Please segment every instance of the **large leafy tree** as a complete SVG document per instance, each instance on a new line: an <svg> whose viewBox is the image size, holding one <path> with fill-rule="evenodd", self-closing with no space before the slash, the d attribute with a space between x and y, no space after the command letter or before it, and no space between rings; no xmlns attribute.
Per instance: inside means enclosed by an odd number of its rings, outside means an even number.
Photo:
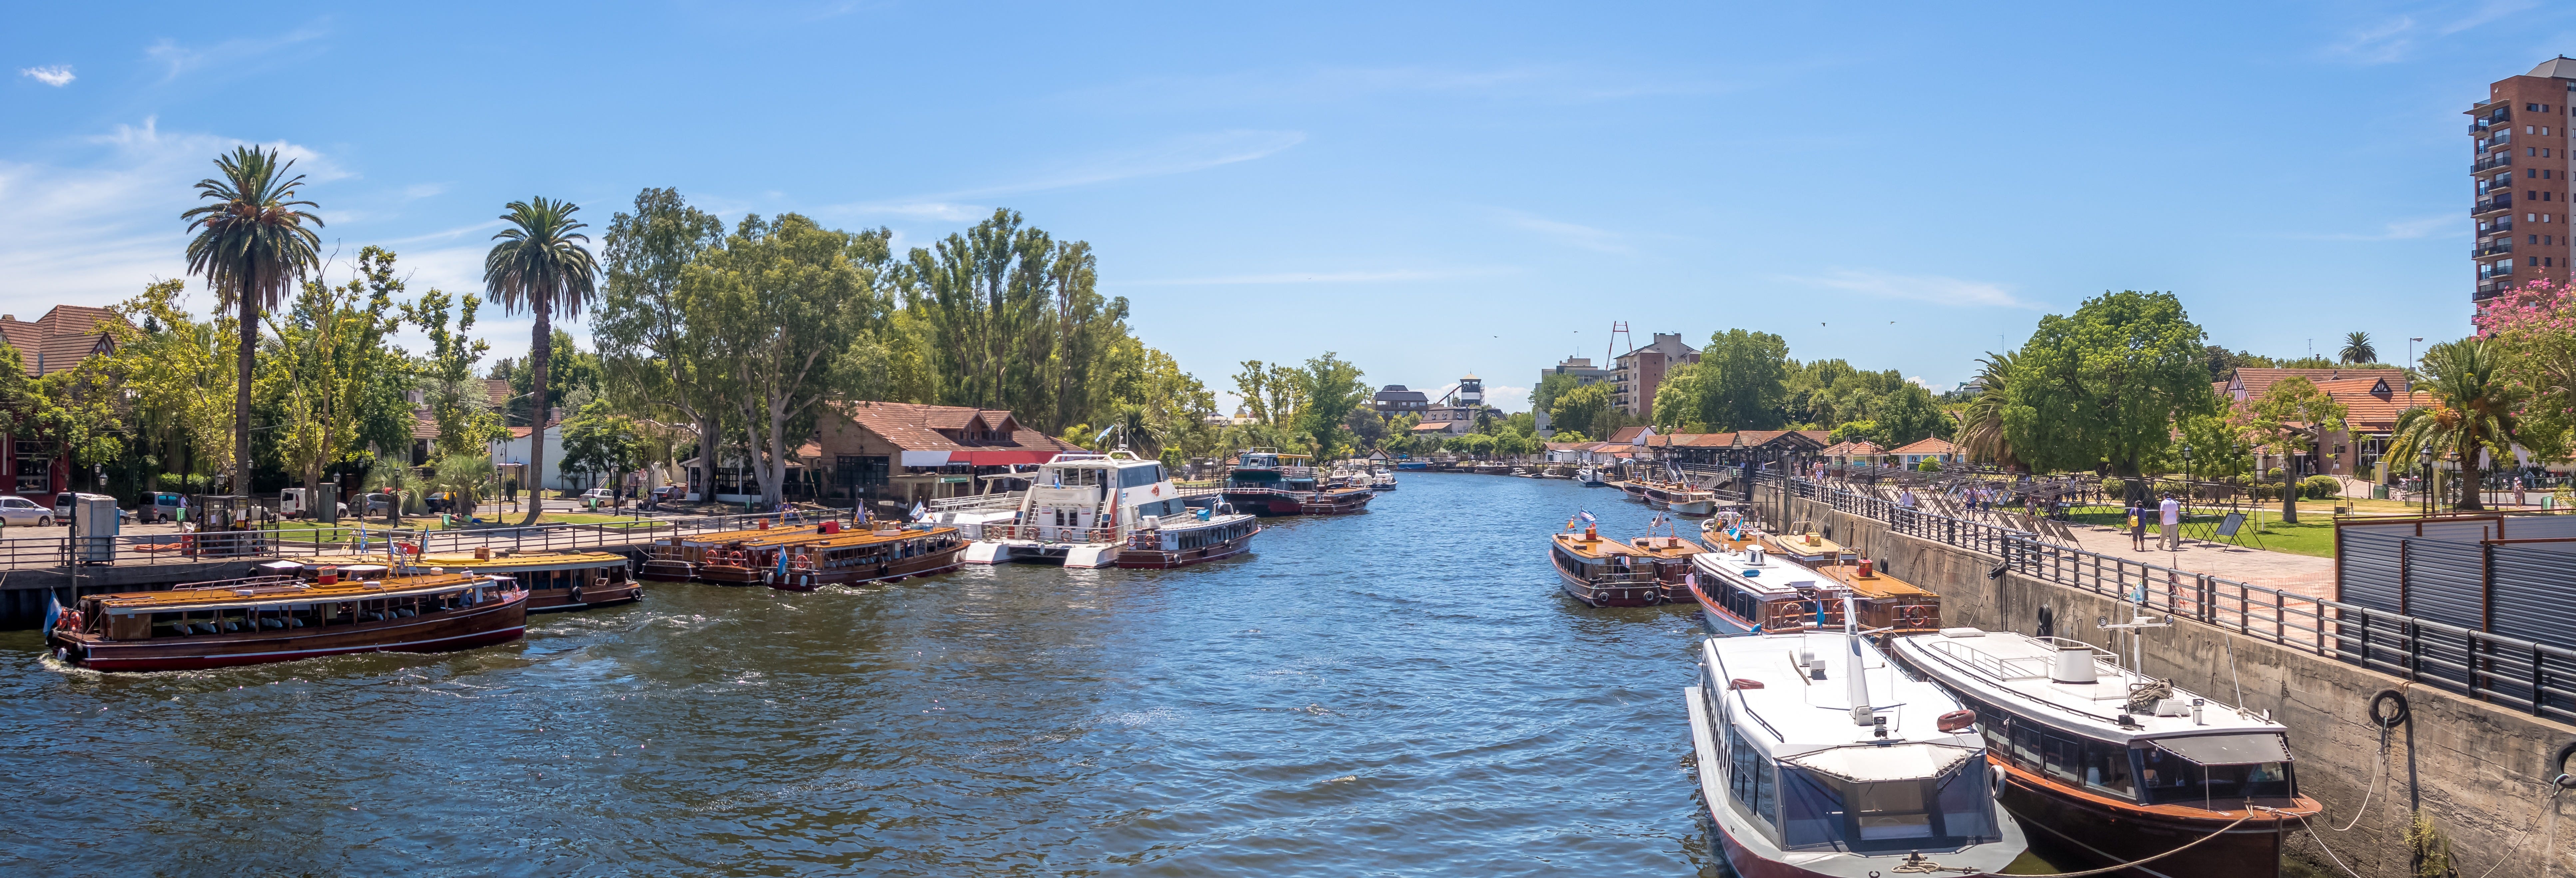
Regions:
<svg viewBox="0 0 2576 878"><path fill-rule="evenodd" d="M1784 339L1774 334L1733 329L1713 334L1698 363L1679 367L1665 377L1675 391L1669 396L1659 386L1654 409L1655 421L1671 426L1695 425L1717 431L1778 429L1784 423L1789 379L1794 368Z"/></svg>
<svg viewBox="0 0 2576 878"><path fill-rule="evenodd" d="M484 278L489 299L513 314L524 310L534 316L530 354L534 399L547 399L552 355L552 321L557 311L574 318L595 298L596 262L586 246L589 237L577 231L587 225L572 218L579 208L567 201L534 197L530 201L510 203L501 218L509 225L493 237L500 242L487 253ZM549 413L541 409L532 416L528 485L533 499L523 523L534 524L542 512L545 422Z"/></svg>
<svg viewBox="0 0 2576 878"><path fill-rule="evenodd" d="M602 245L606 284L590 322L608 396L635 410L675 413L695 431L701 449L718 448L731 409L721 391L721 372L707 358L711 340L701 336L685 318L679 287L687 267L705 252L722 244L726 228L717 216L688 205L674 189L649 187L637 195L632 211L615 214ZM927 374L928 364L923 361L908 371Z"/></svg>
<svg viewBox="0 0 2576 878"><path fill-rule="evenodd" d="M281 160L277 151L243 146L215 160L220 176L201 180L195 187L205 204L182 213L195 235L186 250L190 274L202 276L224 305L238 305L233 449L250 449L253 375L262 314L319 265L317 230L324 223L312 210L318 204L298 197L304 176L290 175L294 160ZM232 491L248 491L248 453L235 455Z"/></svg>
<svg viewBox="0 0 2576 878"><path fill-rule="evenodd" d="M234 385L235 364L229 350L230 326L224 319L199 321L177 305L184 282L170 279L151 284L144 292L112 308L121 319L101 324L113 337L114 351L107 356L126 396L126 408L137 463L148 466L143 481L146 490L157 490L161 474L190 475L232 472L233 407L227 393Z"/></svg>
<svg viewBox="0 0 2576 878"><path fill-rule="evenodd" d="M2009 403L2002 412L2004 438L2019 458L2041 469L2083 470L2105 465L2116 475L2133 478L2171 442L2173 424L2187 416L2214 410L2218 401L2209 384L2203 330L2189 320L2178 299L2171 294L2124 291L2090 298L2072 315L2047 315L2014 361L2008 386Z"/></svg>
<svg viewBox="0 0 2576 878"><path fill-rule="evenodd" d="M2422 363L2423 381L2416 387L2432 395L2436 404L2419 414L2410 411L2390 440L2389 458L2400 461L2416 457L2420 451L2430 450L2436 459L2450 459L2460 471L2457 509L2483 509L2479 491L2487 459L2508 460L2521 432L2520 410L2532 393L2503 374L2504 346L2488 339L2476 337L2434 345L2425 352Z"/></svg>
<svg viewBox="0 0 2576 878"><path fill-rule="evenodd" d="M464 455L489 454L486 444L508 436L475 367L488 350L488 343L469 334L476 322L479 300L469 296L460 299L434 287L401 309L405 320L429 338L430 351L416 367L422 380L424 396L438 433L434 457L441 459Z"/></svg>
<svg viewBox="0 0 2576 878"><path fill-rule="evenodd" d="M764 500L774 505L782 499L786 470L797 448L811 437L819 405L864 391L873 377L883 374L884 351L874 338L891 304L890 234L881 229L855 234L822 228L804 216L784 213L771 220L748 215L720 247L703 253L682 279L680 296L694 330L710 340L708 363L722 370L722 387L735 406Z"/></svg>
<svg viewBox="0 0 2576 878"><path fill-rule="evenodd" d="M1550 412L1551 426L1560 431L1572 431L1607 437L1607 432L1601 429L1604 418L1611 413L1611 401L1606 384L1595 383L1571 388L1556 395Z"/></svg>
<svg viewBox="0 0 2576 878"><path fill-rule="evenodd" d="M1292 371L1291 382L1297 387L1302 403L1297 410L1294 424L1297 429L1314 437L1321 455L1340 457L1349 446L1349 429L1345 423L1351 413L1370 399L1369 389L1362 382L1363 373L1356 365L1341 359L1332 351L1308 360L1303 367Z"/></svg>
<svg viewBox="0 0 2576 878"><path fill-rule="evenodd" d="M2337 402L2304 377L2293 376L2276 382L2247 405L2254 434L2287 461L2313 448L2320 435L2343 430L2347 407ZM2282 520L2287 523L2298 523L2296 503L2298 474L2294 465L2283 468Z"/></svg>
<svg viewBox="0 0 2576 878"><path fill-rule="evenodd" d="M337 287L309 280L282 314L271 314L270 326L277 341L271 367L262 383L287 417L276 443L287 469L309 491L319 486L324 469L343 462L363 462L368 444L386 445L389 420L408 439L409 418L389 419L387 413L403 413L402 383L382 380L389 374L400 376L405 365L401 351L386 342L401 324L394 296L404 286L395 269L395 253L370 245L359 253L353 278Z"/></svg>
<svg viewBox="0 0 2576 878"><path fill-rule="evenodd" d="M2504 374L2531 392L2518 433L2518 442L2543 459L2564 460L2576 451L2576 391L2576 286L2541 280L2508 290L2482 307L2474 319L2481 335L2496 344Z"/></svg>

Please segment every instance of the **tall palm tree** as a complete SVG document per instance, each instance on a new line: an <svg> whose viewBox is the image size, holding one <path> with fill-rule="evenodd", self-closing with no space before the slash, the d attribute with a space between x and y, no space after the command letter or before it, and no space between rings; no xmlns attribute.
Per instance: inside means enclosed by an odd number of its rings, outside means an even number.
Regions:
<svg viewBox="0 0 2576 878"><path fill-rule="evenodd" d="M512 225L493 236L499 241L487 255L485 279L488 299L513 315L524 309L535 315L529 360L532 374L530 470L527 482L532 499L524 524L535 524L542 510L544 432L548 415L552 319L559 310L567 316L578 316L583 306L595 300L596 261L584 245L590 238L576 231L586 225L570 218L579 208L569 202L536 197L526 202L512 202L501 218Z"/></svg>
<svg viewBox="0 0 2576 878"><path fill-rule="evenodd" d="M1963 408L1960 428L1956 435L1956 443L1970 460L1991 461L2008 467L2017 465L2018 461L2004 435L2001 416L2008 400L2006 386L2014 367L2015 356L2010 353L1991 353L1979 361L1982 365L1977 380L1980 390Z"/></svg>
<svg viewBox="0 0 2576 878"><path fill-rule="evenodd" d="M1163 448L1164 440L1160 432L1152 425L1145 407L1131 404L1122 406L1115 413L1114 425L1121 431L1121 441L1137 454L1145 456L1159 456Z"/></svg>
<svg viewBox="0 0 2576 878"><path fill-rule="evenodd" d="M2428 448L2436 459L2452 458L2459 470L2460 497L2455 508L2466 510L2483 509L2479 494L2482 478L2481 449L2500 460L2509 456L2520 427L2518 411L2530 392L2501 375L2502 349L2487 339L2475 337L2433 345L2423 357L2423 381L2416 386L2434 396L2437 405L2420 415L2403 419L2391 439L2389 457L2402 462Z"/></svg>
<svg viewBox="0 0 2576 878"><path fill-rule="evenodd" d="M239 304L237 387L234 415L233 493L247 493L253 370L262 313L275 304L308 273L319 270L318 233L324 222L313 212L296 208L319 208L314 202L297 198L303 175L288 176L294 160L280 161L277 151L243 146L215 160L221 176L202 180L195 186L201 198L212 202L182 213L195 235L186 250L190 274L203 276L218 295L219 307Z"/></svg>
<svg viewBox="0 0 2576 878"><path fill-rule="evenodd" d="M2368 333L2357 331L2348 334L2344 345L2338 353L2342 362L2350 364L2377 362L2377 355Z"/></svg>

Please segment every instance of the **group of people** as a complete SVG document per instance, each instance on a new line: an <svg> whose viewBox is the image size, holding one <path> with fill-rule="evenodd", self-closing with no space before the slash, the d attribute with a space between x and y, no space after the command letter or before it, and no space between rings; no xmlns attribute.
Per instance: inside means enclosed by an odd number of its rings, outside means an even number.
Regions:
<svg viewBox="0 0 2576 878"><path fill-rule="evenodd" d="M2133 550L2144 551L2148 549L2146 541L2146 525L2151 514L2159 525L2162 550L2178 551L2180 547L2180 527L2182 504L2169 492L2165 492L2151 513L2143 498L2132 499L2127 510L2127 523L2133 539Z"/></svg>

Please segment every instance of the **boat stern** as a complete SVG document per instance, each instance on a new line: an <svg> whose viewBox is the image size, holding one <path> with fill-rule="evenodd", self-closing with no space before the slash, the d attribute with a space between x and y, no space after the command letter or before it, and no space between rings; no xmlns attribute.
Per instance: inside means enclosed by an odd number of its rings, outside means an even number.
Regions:
<svg viewBox="0 0 2576 878"><path fill-rule="evenodd" d="M966 549L961 559L962 563L986 565L1008 563L1011 559L1011 545L997 540L991 541L980 541L970 544Z"/></svg>

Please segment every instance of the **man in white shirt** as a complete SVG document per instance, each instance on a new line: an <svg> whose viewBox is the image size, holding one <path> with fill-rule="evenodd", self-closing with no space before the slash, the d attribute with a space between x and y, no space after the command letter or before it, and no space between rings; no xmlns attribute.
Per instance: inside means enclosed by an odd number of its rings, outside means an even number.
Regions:
<svg viewBox="0 0 2576 878"><path fill-rule="evenodd" d="M2159 517L2164 547L2167 551L2178 551L2180 542L2179 533L2180 512L2181 504L2168 492L2163 497L2159 505Z"/></svg>
<svg viewBox="0 0 2576 878"><path fill-rule="evenodd" d="M1911 509L1916 507L1918 503L1916 495L1911 491L1910 487L1902 488L1898 501L1899 505L1905 508Z"/></svg>

